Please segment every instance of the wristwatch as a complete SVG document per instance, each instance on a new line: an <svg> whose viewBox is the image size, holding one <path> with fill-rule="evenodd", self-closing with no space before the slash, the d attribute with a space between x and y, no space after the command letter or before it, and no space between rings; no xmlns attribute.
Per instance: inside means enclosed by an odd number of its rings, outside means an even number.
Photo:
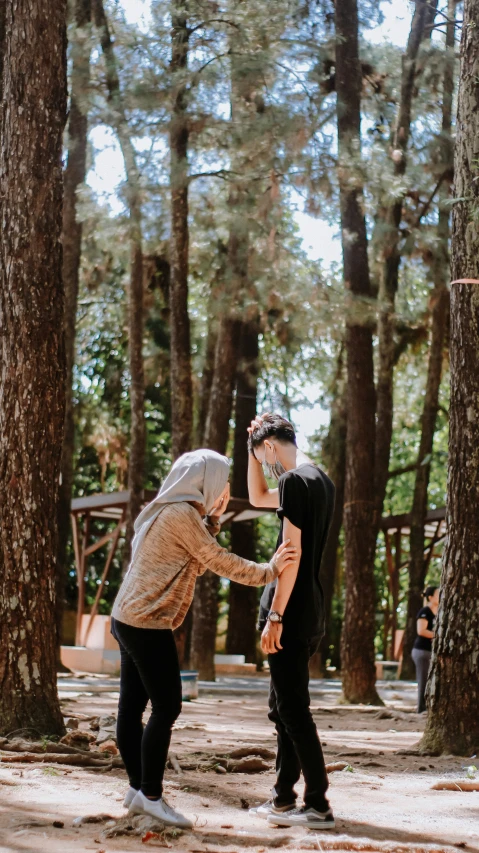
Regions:
<svg viewBox="0 0 479 853"><path fill-rule="evenodd" d="M271 610L268 615L268 619L273 623L281 624L283 621L283 615L277 612L278 611Z"/></svg>

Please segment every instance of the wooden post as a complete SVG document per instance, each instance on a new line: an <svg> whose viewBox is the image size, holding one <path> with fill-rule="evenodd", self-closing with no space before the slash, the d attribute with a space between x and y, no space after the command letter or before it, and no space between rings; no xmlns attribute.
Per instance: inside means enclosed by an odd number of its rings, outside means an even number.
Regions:
<svg viewBox="0 0 479 853"><path fill-rule="evenodd" d="M384 635L383 646L384 644L384 660L390 660L390 648L389 641L391 622L391 615L390 602L393 595L393 584L394 568L391 549L391 542L388 529L384 531L388 575L387 598L387 606L385 614Z"/></svg>
<svg viewBox="0 0 479 853"><path fill-rule="evenodd" d="M86 645L88 637L92 627L94 619L97 613L99 603L105 584L112 561L115 554L118 542L125 520L124 512L116 528L108 537L112 539L111 545L106 559L104 568L101 579L91 611L89 621L84 635L82 644ZM98 543L95 543L95 547L91 546L88 551L96 550L104 544L107 537L103 537Z"/></svg>
<svg viewBox="0 0 479 853"><path fill-rule="evenodd" d="M85 579L86 561L87 557L86 553L90 529L90 514L88 511L85 516L83 538L81 552L77 564L77 577L78 597L77 610L76 633L75 645L81 645L81 623L84 610L85 588Z"/></svg>
<svg viewBox="0 0 479 853"><path fill-rule="evenodd" d="M397 611L399 599L399 586L401 562L402 550L402 531L400 528L396 530L395 539L395 557L394 570L392 580L392 608L391 631L392 635L391 656L391 660L395 659L396 632L397 630Z"/></svg>

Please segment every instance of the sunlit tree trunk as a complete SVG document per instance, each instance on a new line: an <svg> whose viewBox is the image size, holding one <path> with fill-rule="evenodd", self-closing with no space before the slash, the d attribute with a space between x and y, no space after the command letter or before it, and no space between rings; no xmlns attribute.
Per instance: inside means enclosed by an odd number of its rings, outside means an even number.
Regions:
<svg viewBox="0 0 479 853"><path fill-rule="evenodd" d="M445 551L441 584L441 598L431 664L428 705L429 713L422 749L470 756L479 743L479 695L478 676L479 622L479 576L477 563L479 551L479 401L478 388L479 366L479 283L452 284L450 349L451 383L449 460L447 504L448 539ZM461 47L461 59L453 195L457 200L453 208L451 257L453 279L479 279L479 234L476 218L479 201L477 142L479 134L479 112L477 108L477 81L479 77L479 0L465 0Z"/></svg>
<svg viewBox="0 0 479 853"><path fill-rule="evenodd" d="M100 33L101 44L105 60L106 82L111 113L110 122L117 134L123 157L126 175L126 193L129 215L130 277L128 293L128 324L131 422L128 479L128 487L130 495L127 512L124 552L124 565L128 565L133 531L133 524L142 506L146 433L144 411L144 383L143 342L144 320L142 227L140 179L135 149L132 142L120 86L113 43L102 0L92 0L92 7L95 23Z"/></svg>
<svg viewBox="0 0 479 853"><path fill-rule="evenodd" d="M336 0L336 77L338 144L341 167L340 198L344 280L348 297L348 311L345 341L347 357L347 393L348 415L346 450L346 478L344 511L346 596L341 651L344 696L348 702L380 703L375 686L375 655L374 651L376 594L373 567L375 542L374 525L375 390L374 385L372 328L369 304L372 294L369 274L366 227L363 209L363 196L357 162L360 150L360 117L361 71L358 52L358 13L356 0Z"/></svg>
<svg viewBox="0 0 479 853"><path fill-rule="evenodd" d="M184 11L184 4L179 4L179 10L172 13L172 50L170 66L173 83L173 103L170 127L171 239L170 320L171 338L171 405L172 427L172 451L174 459L191 449L193 417L193 400L191 362L190 322L188 308L188 264L189 242L188 219L188 142L187 91L184 77L187 69L189 31Z"/></svg>
<svg viewBox="0 0 479 853"><path fill-rule="evenodd" d="M62 221L62 137L66 115L66 2L7 0L4 5L6 20L4 44L3 99L0 156L0 320L1 333L0 394L0 734L27 727L41 734L62 734L64 729L56 685L55 586L56 574L58 486L64 423L65 375L61 233Z"/></svg>
<svg viewBox="0 0 479 853"><path fill-rule="evenodd" d="M416 633L416 616L422 604L422 592L425 582L426 563L424 558L425 544L424 526L428 507L428 490L431 466L430 460L433 448L445 345L449 315L449 263L450 207L447 198L449 181L442 196L437 229L438 244L431 269L434 285L431 297L431 332L426 387L421 424L421 437L411 516L409 579L406 628L403 649L403 662L401 674L403 678L415 678L415 670L411 655ZM451 134L454 85L454 65L455 21L456 5L455 0L449 0L446 42L446 61L444 75L442 107L441 166L444 172L448 171L452 180L453 151Z"/></svg>
<svg viewBox="0 0 479 853"><path fill-rule="evenodd" d="M65 313L64 317L66 368L66 384L65 428L63 441L59 498L58 523L57 588L57 631L60 640L66 580L67 545L70 533L70 509L73 481L73 464L75 437L73 394L73 368L75 357L76 320L80 272L82 237L82 222L77 216L77 191L85 183L88 128L88 101L90 74L91 0L76 0L74 7L74 21L75 29L71 46L72 60L70 101L68 127L68 152L64 178L62 242L63 246L63 280L65 295Z"/></svg>

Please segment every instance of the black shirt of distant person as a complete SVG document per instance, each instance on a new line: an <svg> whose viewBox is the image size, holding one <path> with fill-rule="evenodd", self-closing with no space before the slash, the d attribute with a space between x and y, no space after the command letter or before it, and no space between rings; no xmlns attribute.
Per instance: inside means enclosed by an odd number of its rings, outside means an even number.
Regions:
<svg viewBox="0 0 479 853"><path fill-rule="evenodd" d="M335 486L322 470L312 463L306 463L281 475L278 483L280 508L276 512L281 522L278 545L283 542L283 521L286 517L292 524L301 530L301 557L295 584L283 615L282 646L289 638L306 640L312 645L318 645L324 633L324 598L320 580L320 567L334 508ZM277 580L265 586L260 602L258 628L263 631L273 601Z"/></svg>
<svg viewBox="0 0 479 853"><path fill-rule="evenodd" d="M427 619L427 630L434 632L435 615L429 606L425 606L417 613L417 620L422 619ZM431 652L432 650L432 638L421 636L418 635L414 643L414 648Z"/></svg>

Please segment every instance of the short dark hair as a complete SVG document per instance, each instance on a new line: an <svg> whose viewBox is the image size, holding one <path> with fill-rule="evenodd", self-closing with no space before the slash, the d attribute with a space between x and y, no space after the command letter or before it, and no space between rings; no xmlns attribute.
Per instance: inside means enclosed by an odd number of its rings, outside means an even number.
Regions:
<svg viewBox="0 0 479 853"><path fill-rule="evenodd" d="M434 595L436 591L439 587L436 585L430 585L425 588L423 592L423 596L428 599L434 596Z"/></svg>
<svg viewBox="0 0 479 853"><path fill-rule="evenodd" d="M291 443L296 446L296 436L294 428L290 421L276 413L266 413L262 418L262 424L251 433L248 440L248 448L250 453L253 453L255 448L261 445L265 439L274 438L283 443Z"/></svg>

